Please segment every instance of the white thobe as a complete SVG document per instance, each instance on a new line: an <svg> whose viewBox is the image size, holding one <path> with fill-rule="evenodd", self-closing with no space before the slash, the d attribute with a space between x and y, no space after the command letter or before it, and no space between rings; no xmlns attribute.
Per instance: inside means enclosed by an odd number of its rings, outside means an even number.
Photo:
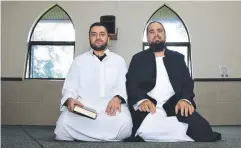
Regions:
<svg viewBox="0 0 241 148"><path fill-rule="evenodd" d="M101 62L93 53L92 48L90 51L80 55L75 58L71 66L68 74L65 80L62 91L61 108L62 112L56 124L55 134L57 140L69 140L98 141L119 141L130 136L132 128L132 121L130 113L126 104L121 104L121 113L117 112L116 116L109 116L105 111L107 106L109 102L114 96L119 95L124 98L127 103L126 85L125 87L126 78L125 77L127 70L126 64L123 58L107 49L105 51L106 56ZM78 115L68 111L66 107L63 105L68 98L71 97L77 99L85 106L92 108L96 110L98 114L96 120L94 120Z"/></svg>
<svg viewBox="0 0 241 148"><path fill-rule="evenodd" d="M186 123L179 122L176 116L167 117L167 115L164 109L163 108L163 104L171 97L175 94L169 79L165 66L163 62L163 57L156 57L157 78L155 87L148 93L149 96L153 98L157 101L156 109L156 113L152 114L153 113L150 113L146 116L141 125L137 131L135 135L139 135L141 137L146 141L161 142L166 142L187 141L193 141L190 137L186 135L186 133L188 126ZM138 107L140 103L145 100L141 100L135 106L134 104L135 111Z"/></svg>

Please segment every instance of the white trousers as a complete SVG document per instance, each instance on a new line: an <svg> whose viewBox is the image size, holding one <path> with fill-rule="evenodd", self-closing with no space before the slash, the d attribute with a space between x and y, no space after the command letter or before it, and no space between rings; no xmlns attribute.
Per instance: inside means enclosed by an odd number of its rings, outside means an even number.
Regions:
<svg viewBox="0 0 241 148"><path fill-rule="evenodd" d="M60 140L71 141L75 140L90 141L120 141L130 136L132 131L133 126L130 114L127 108L122 106L121 110L122 110L119 114L119 112L114 116L110 116L103 112L103 113L98 114L96 120L93 120L73 113L66 110L62 112L58 120L57 121L55 130L56 140Z"/></svg>
<svg viewBox="0 0 241 148"><path fill-rule="evenodd" d="M169 117L167 117L166 113L163 108L157 108L156 111L157 112L153 114L149 113L144 120L139 128L136 133L136 135L138 135L146 141L153 142L169 142L188 141L195 141L189 137L186 133L188 126L188 124L180 122L178 120L175 116Z"/></svg>

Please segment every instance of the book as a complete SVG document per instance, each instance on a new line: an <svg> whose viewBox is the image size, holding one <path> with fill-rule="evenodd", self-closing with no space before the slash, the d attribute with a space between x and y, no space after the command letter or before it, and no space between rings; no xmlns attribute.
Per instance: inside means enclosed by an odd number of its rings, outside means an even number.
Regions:
<svg viewBox="0 0 241 148"><path fill-rule="evenodd" d="M97 112L95 110L85 106L81 107L77 106L75 106L73 112L79 115L87 117L91 119L94 119L95 120L97 116Z"/></svg>

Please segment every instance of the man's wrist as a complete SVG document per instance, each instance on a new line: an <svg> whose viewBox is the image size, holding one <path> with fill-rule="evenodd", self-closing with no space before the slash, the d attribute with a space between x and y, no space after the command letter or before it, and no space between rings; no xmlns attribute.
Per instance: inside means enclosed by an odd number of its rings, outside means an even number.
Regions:
<svg viewBox="0 0 241 148"><path fill-rule="evenodd" d="M178 101L184 101L191 105L193 104L187 99L181 99Z"/></svg>
<svg viewBox="0 0 241 148"><path fill-rule="evenodd" d="M119 99L120 103L120 104L125 103L125 100L119 95L114 96L117 97Z"/></svg>
<svg viewBox="0 0 241 148"><path fill-rule="evenodd" d="M66 106L68 106L69 101L73 99L72 97L71 97L67 99L64 104Z"/></svg>

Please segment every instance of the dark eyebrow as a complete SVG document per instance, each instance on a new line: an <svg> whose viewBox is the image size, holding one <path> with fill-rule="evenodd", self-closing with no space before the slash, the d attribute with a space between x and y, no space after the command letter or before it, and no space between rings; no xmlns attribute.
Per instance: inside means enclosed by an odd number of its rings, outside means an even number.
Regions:
<svg viewBox="0 0 241 148"><path fill-rule="evenodd" d="M165 29L160 28L156 29L159 31L163 31Z"/></svg>
<svg viewBox="0 0 241 148"><path fill-rule="evenodd" d="M154 29L150 29L148 32L154 31Z"/></svg>

